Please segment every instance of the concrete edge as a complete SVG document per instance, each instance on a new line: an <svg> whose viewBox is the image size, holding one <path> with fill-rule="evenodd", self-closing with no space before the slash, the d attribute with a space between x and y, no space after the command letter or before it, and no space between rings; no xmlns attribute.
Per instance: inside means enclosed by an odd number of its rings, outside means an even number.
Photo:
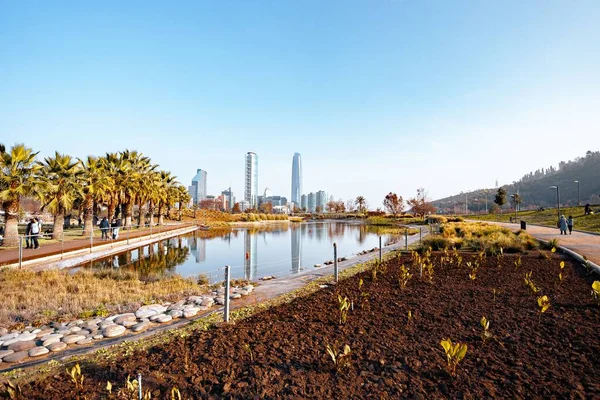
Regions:
<svg viewBox="0 0 600 400"><path fill-rule="evenodd" d="M557 250L572 257L578 261L585 265L586 264L590 266L596 273L600 274L600 266L592 261L590 260L586 260L583 256L572 250L566 247L562 246L556 246ZM549 245L550 242L539 238L534 238L542 243Z"/></svg>

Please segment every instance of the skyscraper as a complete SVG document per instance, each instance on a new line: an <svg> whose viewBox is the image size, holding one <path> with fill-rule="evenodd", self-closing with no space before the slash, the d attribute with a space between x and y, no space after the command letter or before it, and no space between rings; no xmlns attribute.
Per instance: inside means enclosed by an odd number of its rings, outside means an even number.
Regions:
<svg viewBox="0 0 600 400"><path fill-rule="evenodd" d="M201 201L206 198L207 192L207 172L201 169L197 169L197 173L192 180L192 184L188 189L193 204L197 204Z"/></svg>
<svg viewBox="0 0 600 400"><path fill-rule="evenodd" d="M293 206L300 207L301 206L302 186L302 171L301 156L299 153L295 153L293 157L292 172L292 184L291 201L294 203Z"/></svg>
<svg viewBox="0 0 600 400"><path fill-rule="evenodd" d="M249 203L250 207L255 208L258 206L258 158L256 154L252 152L247 152L245 160L245 183L244 200Z"/></svg>

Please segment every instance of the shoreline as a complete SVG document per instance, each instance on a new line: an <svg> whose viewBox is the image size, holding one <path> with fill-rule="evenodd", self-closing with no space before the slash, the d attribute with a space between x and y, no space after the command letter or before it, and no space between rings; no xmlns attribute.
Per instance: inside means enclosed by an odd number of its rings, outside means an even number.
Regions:
<svg viewBox="0 0 600 400"><path fill-rule="evenodd" d="M264 220L260 221L248 221L242 222L244 221L236 222L230 222L226 223L231 227L233 228L242 227L252 227L268 225L273 225L288 224L292 221L288 220Z"/></svg>

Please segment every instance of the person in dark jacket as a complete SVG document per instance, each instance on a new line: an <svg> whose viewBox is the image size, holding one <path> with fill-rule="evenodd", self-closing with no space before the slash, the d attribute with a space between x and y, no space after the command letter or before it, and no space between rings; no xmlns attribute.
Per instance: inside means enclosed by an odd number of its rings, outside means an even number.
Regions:
<svg viewBox="0 0 600 400"><path fill-rule="evenodd" d="M104 240L105 239L109 239L108 230L109 232L110 225L106 217L104 217L100 223L101 234L102 236L100 237Z"/></svg>
<svg viewBox="0 0 600 400"><path fill-rule="evenodd" d="M34 218L32 221L31 230L32 244L32 248L37 249L41 246L39 246L38 238L41 232L41 226L42 226L41 222L38 218Z"/></svg>
<svg viewBox="0 0 600 400"><path fill-rule="evenodd" d="M26 249L29 249L34 246L30 246L30 243L33 243L33 240L31 235L32 225L34 221L33 217L28 223L26 227L25 233Z"/></svg>
<svg viewBox="0 0 600 400"><path fill-rule="evenodd" d="M567 225L569 232L569 234L572 234L573 224L573 217L571 216L569 216L567 220Z"/></svg>

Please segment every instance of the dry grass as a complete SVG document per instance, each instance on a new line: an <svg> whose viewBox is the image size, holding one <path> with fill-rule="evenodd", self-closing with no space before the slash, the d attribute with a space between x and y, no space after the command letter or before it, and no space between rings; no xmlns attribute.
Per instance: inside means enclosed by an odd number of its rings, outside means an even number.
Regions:
<svg viewBox="0 0 600 400"><path fill-rule="evenodd" d="M134 271L120 270L104 270L92 271L86 270L74 273L56 270L36 272L24 270L5 269L0 271L0 326L9 327L31 324L38 326L54 321L61 321L132 310L142 305L156 302L178 300L185 296L206 293L206 286L198 284L196 279L182 277L178 275L164 276L146 276L142 278Z"/></svg>

